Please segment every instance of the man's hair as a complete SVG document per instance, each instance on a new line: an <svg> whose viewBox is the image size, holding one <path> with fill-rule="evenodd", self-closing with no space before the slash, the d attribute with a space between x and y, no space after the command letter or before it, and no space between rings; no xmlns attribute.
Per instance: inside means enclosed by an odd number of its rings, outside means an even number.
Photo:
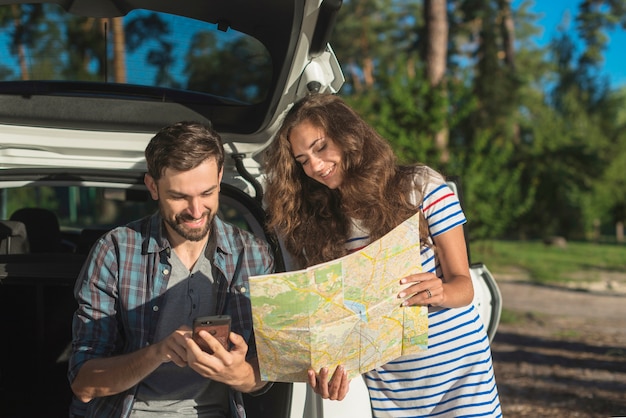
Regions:
<svg viewBox="0 0 626 418"><path fill-rule="evenodd" d="M224 150L220 135L210 126L196 122L183 121L162 128L151 140L145 150L145 155L148 174L156 180L160 179L166 168L170 168L179 171L188 171L198 166L208 159L215 158L219 172L222 168L224 163Z"/></svg>

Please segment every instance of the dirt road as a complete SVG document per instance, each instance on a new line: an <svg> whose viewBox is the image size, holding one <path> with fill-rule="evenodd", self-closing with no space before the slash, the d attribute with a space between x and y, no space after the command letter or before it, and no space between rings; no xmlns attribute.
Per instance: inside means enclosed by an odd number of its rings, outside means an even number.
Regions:
<svg viewBox="0 0 626 418"><path fill-rule="evenodd" d="M515 315L517 320L501 322L492 345L495 369L505 418L530 417L626 417L626 294L616 291L584 291L534 285L525 280L505 278L496 276L503 298L504 310Z"/></svg>

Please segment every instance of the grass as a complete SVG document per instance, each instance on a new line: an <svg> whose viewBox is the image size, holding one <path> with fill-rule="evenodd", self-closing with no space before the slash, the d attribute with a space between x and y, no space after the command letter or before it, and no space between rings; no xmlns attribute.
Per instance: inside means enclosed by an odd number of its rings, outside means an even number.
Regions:
<svg viewBox="0 0 626 418"><path fill-rule="evenodd" d="M554 332L553 334L555 337L562 338L570 338L574 339L579 338L582 334L580 331L576 330L569 329L565 329L563 330L559 330Z"/></svg>
<svg viewBox="0 0 626 418"><path fill-rule="evenodd" d="M511 324L520 324L525 322L525 318L518 312L506 309L502 309L500 320L500 323Z"/></svg>
<svg viewBox="0 0 626 418"><path fill-rule="evenodd" d="M501 312L500 323L515 325L520 325L527 324L532 322L543 321L544 314L537 312L521 312L507 309L503 308Z"/></svg>
<svg viewBox="0 0 626 418"><path fill-rule="evenodd" d="M470 246L471 262L483 262L494 275L523 271L531 281L544 284L582 280L595 281L600 279L602 273L606 272L619 273L626 273L626 245L577 242L568 242L564 248L546 245L539 241L503 241L491 240L473 242Z"/></svg>

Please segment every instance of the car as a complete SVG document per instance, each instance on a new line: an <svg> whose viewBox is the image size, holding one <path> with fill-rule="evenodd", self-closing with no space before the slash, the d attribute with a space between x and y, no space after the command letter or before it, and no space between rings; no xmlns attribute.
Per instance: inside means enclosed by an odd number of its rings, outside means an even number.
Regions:
<svg viewBox="0 0 626 418"><path fill-rule="evenodd" d="M127 0L120 2L108 0L39 0L35 2L0 0L0 141L0 323L4 343L0 344L0 417L66 417L72 396L66 376L71 337L71 318L76 306L71 289L93 243L106 231L157 209L143 185L145 145L159 128L186 119L212 124L222 137L228 154L220 196L220 216L250 231L273 245L279 271L291 268L278 240L264 226L262 152L271 140L291 103L311 92L338 93L345 79L329 41L342 0L227 0L215 1ZM304 383L277 382L266 395L246 398L248 417L316 417L371 416L367 392L361 379L353 379L348 397L342 402L321 401ZM486 266L473 263L471 272L477 288L475 302L492 339L499 321L502 300L495 281Z"/></svg>

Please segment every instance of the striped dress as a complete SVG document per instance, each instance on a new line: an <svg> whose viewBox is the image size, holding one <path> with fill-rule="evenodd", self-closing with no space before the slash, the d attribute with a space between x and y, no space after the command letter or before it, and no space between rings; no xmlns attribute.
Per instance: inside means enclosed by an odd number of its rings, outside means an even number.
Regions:
<svg viewBox="0 0 626 418"><path fill-rule="evenodd" d="M376 417L496 417L502 416L493 367L488 336L475 307L472 305L460 308L429 308L428 349L420 353L399 358L364 375L371 401L372 415ZM441 177L429 168L425 168L427 182L421 207L429 226L430 235L434 237L456 227L461 227L466 221L457 197ZM434 272L441 278L442 271L432 249L424 247L421 254L423 272ZM356 250L369 244L369 237L355 220L352 236L347 245L350 250Z"/></svg>

